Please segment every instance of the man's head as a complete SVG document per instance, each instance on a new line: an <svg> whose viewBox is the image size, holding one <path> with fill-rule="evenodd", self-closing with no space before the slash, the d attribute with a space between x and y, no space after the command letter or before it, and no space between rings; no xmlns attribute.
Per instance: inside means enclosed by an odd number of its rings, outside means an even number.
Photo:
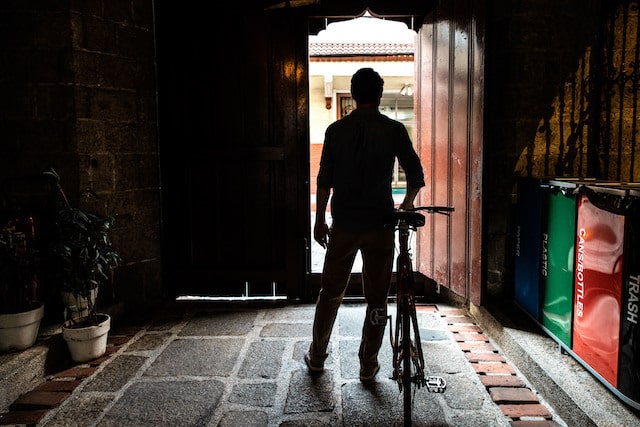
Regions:
<svg viewBox="0 0 640 427"><path fill-rule="evenodd" d="M371 68L361 68L352 76L351 83L351 92L352 96L358 104L372 103L376 103L381 99L384 82L378 73Z"/></svg>

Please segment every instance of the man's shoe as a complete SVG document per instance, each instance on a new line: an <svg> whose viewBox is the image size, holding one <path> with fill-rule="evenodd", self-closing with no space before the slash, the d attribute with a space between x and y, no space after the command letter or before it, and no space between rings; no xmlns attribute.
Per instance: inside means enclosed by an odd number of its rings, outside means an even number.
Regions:
<svg viewBox="0 0 640 427"><path fill-rule="evenodd" d="M304 360L310 372L316 373L323 372L324 368L322 364L320 365L314 365L311 359L310 353L309 352L305 353Z"/></svg>
<svg viewBox="0 0 640 427"><path fill-rule="evenodd" d="M360 381L363 382L369 382L373 381L380 368L377 364L373 369L369 370L360 369Z"/></svg>

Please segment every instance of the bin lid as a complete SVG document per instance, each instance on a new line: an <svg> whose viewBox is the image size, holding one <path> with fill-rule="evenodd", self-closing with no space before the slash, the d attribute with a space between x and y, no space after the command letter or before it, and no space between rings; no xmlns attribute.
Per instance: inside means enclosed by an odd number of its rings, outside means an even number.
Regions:
<svg viewBox="0 0 640 427"><path fill-rule="evenodd" d="M587 185L584 187L590 190L600 194L619 197L623 197L627 195L629 190L620 184L614 184L610 183L610 184L599 183L596 185Z"/></svg>
<svg viewBox="0 0 640 427"><path fill-rule="evenodd" d="M636 198L640 198L640 183L634 182L630 183L626 183L623 188L626 188L628 193L630 197Z"/></svg>
<svg viewBox="0 0 640 427"><path fill-rule="evenodd" d="M552 185L568 187L575 187L581 185L586 185L593 184L601 182L595 178L587 177L548 177L541 180L541 182L545 184Z"/></svg>
<svg viewBox="0 0 640 427"><path fill-rule="evenodd" d="M611 183L608 185L587 185L580 188L580 193L586 195L590 202L595 206L601 209L620 215L625 215L628 213L631 206L629 195L629 189L625 188L621 185L612 185Z"/></svg>
<svg viewBox="0 0 640 427"><path fill-rule="evenodd" d="M629 189L628 192L629 196L636 198L640 198L640 189Z"/></svg>
<svg viewBox="0 0 640 427"><path fill-rule="evenodd" d="M541 181L541 186L544 187L548 187L569 188L576 188L578 185L577 181L569 180L550 179L546 179Z"/></svg>
<svg viewBox="0 0 640 427"><path fill-rule="evenodd" d="M540 187L544 190L549 190L553 192L558 191L566 195L571 195L575 193L578 188L582 185L594 183L592 182L596 181L591 179L571 178L562 177L560 178L550 178L541 180Z"/></svg>

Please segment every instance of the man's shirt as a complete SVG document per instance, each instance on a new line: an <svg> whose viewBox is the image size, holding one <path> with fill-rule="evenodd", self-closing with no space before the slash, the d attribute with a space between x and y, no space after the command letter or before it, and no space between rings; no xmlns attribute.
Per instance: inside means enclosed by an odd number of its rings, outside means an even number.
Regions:
<svg viewBox="0 0 640 427"><path fill-rule="evenodd" d="M317 183L317 187L332 188L331 211L334 227L349 230L362 230L383 225L385 217L394 211L394 203L392 193L392 182L396 157L406 176L408 186L412 188L420 188L425 185L422 165L403 124L384 115L375 109L356 109L352 113L333 123L326 130Z"/></svg>

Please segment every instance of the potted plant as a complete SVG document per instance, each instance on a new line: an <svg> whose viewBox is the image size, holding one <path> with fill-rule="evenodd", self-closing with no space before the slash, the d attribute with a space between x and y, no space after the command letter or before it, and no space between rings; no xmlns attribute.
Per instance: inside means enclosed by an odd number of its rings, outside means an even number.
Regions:
<svg viewBox="0 0 640 427"><path fill-rule="evenodd" d="M44 304L36 298L38 262L38 252L33 243L33 232L29 236L20 230L18 221L9 221L0 229L0 352L22 350L32 346L36 341L41 321L44 315Z"/></svg>
<svg viewBox="0 0 640 427"><path fill-rule="evenodd" d="M62 290L70 292L77 301L86 301L86 312L71 317L63 323L63 336L68 345L74 361L81 362L97 358L105 354L107 336L110 326L110 315L97 312L97 299L99 287L112 279L114 269L119 265L121 258L119 252L114 248L110 235L116 218L112 215L104 215L76 206L71 205L60 184L60 176L52 169L44 173L53 177L59 195L58 206L54 216L52 235L50 239L50 253L53 263L57 266L57 278ZM87 200L97 196L92 190L85 190L82 194L81 200ZM93 343L85 343L85 338Z"/></svg>

